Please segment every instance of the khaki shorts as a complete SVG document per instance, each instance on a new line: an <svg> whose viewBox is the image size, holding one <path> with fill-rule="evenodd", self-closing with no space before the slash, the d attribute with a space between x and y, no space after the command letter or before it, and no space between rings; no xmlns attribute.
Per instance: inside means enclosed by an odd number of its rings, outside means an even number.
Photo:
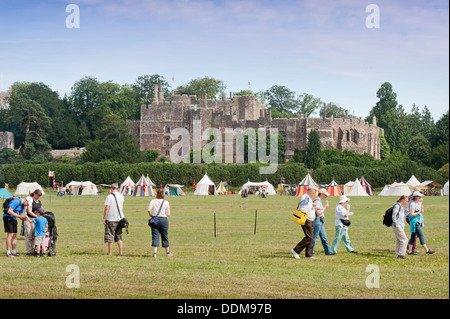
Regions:
<svg viewBox="0 0 450 319"><path fill-rule="evenodd" d="M106 221L105 227L105 231L104 242L106 243L113 242L122 241L122 228L118 227L119 223L119 222L110 221Z"/></svg>
<svg viewBox="0 0 450 319"><path fill-rule="evenodd" d="M34 245L37 246L44 246L45 244L45 236L35 236L34 241Z"/></svg>

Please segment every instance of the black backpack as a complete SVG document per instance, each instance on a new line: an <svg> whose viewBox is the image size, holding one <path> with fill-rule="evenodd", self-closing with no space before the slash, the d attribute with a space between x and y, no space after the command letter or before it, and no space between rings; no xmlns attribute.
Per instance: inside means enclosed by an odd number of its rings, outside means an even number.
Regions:
<svg viewBox="0 0 450 319"><path fill-rule="evenodd" d="M17 199L17 197L11 197L9 198L8 198L4 201L3 206L3 210L4 214L7 214L8 210L9 207L8 207L12 200Z"/></svg>
<svg viewBox="0 0 450 319"><path fill-rule="evenodd" d="M394 204L394 205L387 210L386 210L385 214L383 218L383 224L387 227L391 227L392 225L392 215L394 206L398 204Z"/></svg>

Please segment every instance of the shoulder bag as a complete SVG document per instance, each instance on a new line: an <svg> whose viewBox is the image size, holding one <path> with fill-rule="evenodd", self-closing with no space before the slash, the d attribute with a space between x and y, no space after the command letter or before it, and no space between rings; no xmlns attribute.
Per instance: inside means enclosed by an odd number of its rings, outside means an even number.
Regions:
<svg viewBox="0 0 450 319"><path fill-rule="evenodd" d="M119 217L121 218L119 222L118 227L122 228L126 228L126 232L128 235L128 222L126 218L122 217L119 207L116 197L114 193L112 193L112 194L115 199L117 207L119 213Z"/></svg>
<svg viewBox="0 0 450 319"><path fill-rule="evenodd" d="M291 218L292 220L300 225L305 225L308 215L299 208L300 204L299 205L292 215Z"/></svg>

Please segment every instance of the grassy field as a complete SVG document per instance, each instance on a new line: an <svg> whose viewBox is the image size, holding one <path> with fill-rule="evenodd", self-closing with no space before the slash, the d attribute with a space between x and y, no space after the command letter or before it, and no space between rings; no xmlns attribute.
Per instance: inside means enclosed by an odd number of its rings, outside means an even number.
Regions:
<svg viewBox="0 0 450 319"><path fill-rule="evenodd" d="M0 298L119 298L248 299L261 299L333 298L338 299L449 298L449 197L425 197L425 223L424 232L428 246L437 252L433 255L426 255L422 252L405 260L395 259L395 239L392 229L382 226L382 215L397 198L353 197L350 203L355 214L349 232L352 243L359 254L347 253L342 242L335 256L325 256L319 240L316 246L316 260L306 259L303 253L300 260L295 260L289 251L304 237L301 228L289 219L300 198L273 195L265 199L254 197L243 199L238 195L200 197L189 194L184 197L169 198L171 209L169 236L173 257L167 258L160 247L158 259L151 258L151 236L146 209L150 198L126 197L125 213L130 223L129 234L124 234L124 256L117 256L117 245L112 256L106 255L106 245L103 241L104 227L102 221L105 196L66 196L62 198L47 195L42 198L44 208L55 213L59 235L56 257L39 258L29 257L6 258L3 251L0 260ZM325 225L330 245L334 237L334 211L338 198L331 197ZM67 272L68 265L77 265L80 271L80 288L68 288L65 281L72 272ZM366 279L371 275L370 264L379 268L379 288L367 288ZM24 254L24 238L19 236L18 251ZM216 216L216 238L214 234L214 212ZM257 213L256 235L254 234L256 209ZM409 228L405 228L409 239Z"/></svg>

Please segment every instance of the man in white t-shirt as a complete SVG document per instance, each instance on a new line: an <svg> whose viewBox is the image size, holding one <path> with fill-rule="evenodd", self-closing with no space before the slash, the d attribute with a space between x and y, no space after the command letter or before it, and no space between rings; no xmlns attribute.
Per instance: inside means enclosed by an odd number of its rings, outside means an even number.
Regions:
<svg viewBox="0 0 450 319"><path fill-rule="evenodd" d="M315 216L316 218L315 205L312 199L315 195L318 188L313 186L307 187L307 192L301 197L300 202L298 208L308 214L307 219L305 223L302 227L305 237L290 251L296 259L299 259L299 255L305 248L305 257L315 259L317 258L313 256L313 244L314 224Z"/></svg>
<svg viewBox="0 0 450 319"><path fill-rule="evenodd" d="M103 222L105 226L105 233L104 240L108 245L108 255L111 255L111 250L113 241L117 242L119 249L119 255L122 255L123 240L122 239L122 229L119 225L119 222L124 216L123 212L124 196L118 192L119 187L117 183L113 183L110 188L110 194L106 197L105 204Z"/></svg>

